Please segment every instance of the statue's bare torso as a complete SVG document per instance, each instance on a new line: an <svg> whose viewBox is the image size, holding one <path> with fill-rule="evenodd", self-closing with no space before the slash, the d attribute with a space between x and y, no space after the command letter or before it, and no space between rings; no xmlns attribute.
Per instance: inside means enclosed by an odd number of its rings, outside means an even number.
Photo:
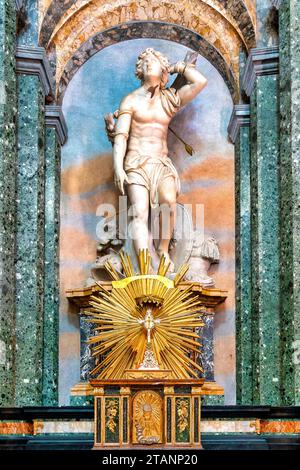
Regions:
<svg viewBox="0 0 300 470"><path fill-rule="evenodd" d="M132 155L138 154L143 156L145 155L153 157L163 157L168 155L167 138L168 127L171 119L163 108L159 94L152 99L148 96L143 96L142 90L138 89L126 97L126 101L132 111L130 132L127 147L126 157Z"/></svg>

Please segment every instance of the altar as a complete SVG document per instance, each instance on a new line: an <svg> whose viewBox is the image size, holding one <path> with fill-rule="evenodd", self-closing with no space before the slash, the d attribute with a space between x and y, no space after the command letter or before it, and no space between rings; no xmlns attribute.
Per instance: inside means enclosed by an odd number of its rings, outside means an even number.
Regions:
<svg viewBox="0 0 300 470"><path fill-rule="evenodd" d="M227 296L227 292L216 288L205 288L199 283L182 280L178 285L179 290L185 290L192 285L192 290L197 298L201 299L201 306L199 310L204 325L198 329L199 336L199 340L202 344L201 364L203 365L204 373L202 379L202 384L200 392L203 404L218 404L222 405L224 402L224 388L215 382L214 375L214 319L216 307L224 302ZM81 371L81 381L74 385L70 390L71 405L84 405L93 404L93 390L89 382L89 374L94 365L94 361L90 354L87 340L91 333L91 325L85 321L85 317L82 312L88 307L92 296L100 290L99 286L97 284L87 287L67 290L66 295L70 303L76 308L72 310L74 315L79 315L80 325L80 333L81 355L80 367ZM100 285L109 292L112 287L111 281L103 281Z"/></svg>
<svg viewBox="0 0 300 470"><path fill-rule="evenodd" d="M138 257L139 271L134 270L130 257L121 252L120 257L124 278L108 260L104 266L114 280L110 282L97 282L97 289L92 286L84 298L83 292L67 292L68 298L82 307L81 314L83 321L94 326L86 341L93 352L91 359L98 357L89 373L89 390L94 399L94 417L95 423L94 448L137 446L201 447L201 410L202 388L204 393L219 394L224 391L212 381L204 381L213 374L212 363L206 360L213 349L213 335L209 339L201 330L205 328L206 310L225 300L226 293L215 289L204 291L201 284L183 280L188 270L188 264L179 268L173 280L166 277L169 264L162 257L156 274L149 274L151 257L148 251L141 250ZM207 343L206 354L202 354L202 341Z"/></svg>
<svg viewBox="0 0 300 470"><path fill-rule="evenodd" d="M192 447L201 448L201 389L205 379L185 380L176 380L157 378L153 373L147 377L145 373L142 378L130 378L120 381L107 381L95 380L91 381L95 398L95 430L94 449L106 447L128 447L133 446L142 448L146 445L160 448Z"/></svg>

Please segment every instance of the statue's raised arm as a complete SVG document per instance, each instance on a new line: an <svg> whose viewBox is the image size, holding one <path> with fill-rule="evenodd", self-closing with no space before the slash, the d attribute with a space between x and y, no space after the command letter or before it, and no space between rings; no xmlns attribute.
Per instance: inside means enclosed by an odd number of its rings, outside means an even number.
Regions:
<svg viewBox="0 0 300 470"><path fill-rule="evenodd" d="M187 83L178 89L177 92L180 98L181 106L185 106L189 102L193 100L202 90L207 84L207 79L196 69L194 64L191 64L183 62L178 62L175 64L170 66L170 74L177 73L183 75L187 82Z"/></svg>

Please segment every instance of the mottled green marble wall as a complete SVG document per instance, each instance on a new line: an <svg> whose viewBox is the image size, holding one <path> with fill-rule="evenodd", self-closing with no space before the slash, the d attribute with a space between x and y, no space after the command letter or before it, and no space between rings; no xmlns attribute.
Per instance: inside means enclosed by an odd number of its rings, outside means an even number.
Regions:
<svg viewBox="0 0 300 470"><path fill-rule="evenodd" d="M18 78L18 147L16 198L16 216L17 220L16 241L16 379L17 386L16 393L16 405L21 406L42 405L42 393L43 377L42 373L43 361L43 305L44 283L44 172L45 168L44 147L44 95L39 78L36 76L20 74Z"/></svg>
<svg viewBox="0 0 300 470"><path fill-rule="evenodd" d="M241 126L235 144L235 176L236 198L236 337L237 383L237 404L248 404L252 402L252 322L251 293L251 221L250 198L250 128L249 124Z"/></svg>
<svg viewBox="0 0 300 470"><path fill-rule="evenodd" d="M300 67L300 2L296 0L282 0L279 12L279 19L280 83L280 161L281 187L281 290L281 320L280 324L282 339L281 345L282 371L282 388L283 404L290 405L300 405L300 137L300 77L299 73Z"/></svg>
<svg viewBox="0 0 300 470"><path fill-rule="evenodd" d="M59 313L59 231L60 214L59 212L60 204L60 146L56 132L53 127L47 127L45 138L45 257L44 290L44 314L43 337L44 344L43 357L43 405L48 406L54 406L58 404L58 335Z"/></svg>
<svg viewBox="0 0 300 470"><path fill-rule="evenodd" d="M251 151L251 203L253 216L251 229L252 235L252 309L255 326L252 337L255 354L254 369L254 388L253 393L254 403L273 405L280 405L280 327L279 323L280 311L279 254L279 162L278 139L278 79L276 75L257 76L255 88L251 96L251 101L256 101L250 107L256 106L256 110L251 115L252 138L253 144Z"/></svg>
<svg viewBox="0 0 300 470"><path fill-rule="evenodd" d="M258 246L258 216L257 205L253 204L253 200L257 200L258 194L258 184L256 176L257 174L257 159L252 156L257 154L257 95L255 87L250 102L250 186L250 194L251 230L250 242L251 246ZM252 316L251 335L250 340L253 345L251 362L252 362L251 392L252 396L251 403L253 403L254 397L253 390L258 390L259 384L258 380L259 364L259 347L258 343L259 337L259 300L258 296L252 295L252 287L251 290L251 310ZM253 252L251 247L250 260L250 269L251 275L250 279L251 285L255 288L258 284L258 271L257 267L258 263L258 250L253 250Z"/></svg>
<svg viewBox="0 0 300 470"><path fill-rule="evenodd" d="M14 54L16 31L15 0L0 0L0 306L0 406L13 406L14 402L14 333L15 311L15 278L14 255L15 203L16 133L15 121L17 104L15 70L15 58Z"/></svg>
<svg viewBox="0 0 300 470"><path fill-rule="evenodd" d="M237 298L237 403L242 404L281 405L282 401L281 374L281 345L282 341L280 323L281 314L280 267L280 213L279 126L278 48L273 46L251 49L246 64L243 68L242 91L250 98L250 131L241 119L238 133L235 127L233 116L229 134L235 136L236 160L236 228L237 240L236 244L237 258L236 272ZM236 105L236 114L241 113L244 105Z"/></svg>
<svg viewBox="0 0 300 470"><path fill-rule="evenodd" d="M49 126L45 136L45 95L53 95L53 76L43 48L38 47L38 1L27 0L23 1L23 11L27 14L17 38L16 29L16 4L14 0L0 0L0 216L0 406L15 406L56 405L58 401L58 267L59 263L58 246L60 183L60 147L66 140L66 127L60 108L50 105Z"/></svg>
<svg viewBox="0 0 300 470"><path fill-rule="evenodd" d="M236 291L236 404L250 404L253 400L253 366L252 333L251 275L251 197L250 162L250 107L247 103L249 100L242 88L242 81L247 61L245 53L241 50L239 67L240 71L241 100L242 104L235 105L228 128L229 138L235 145L235 233L236 237L235 248L236 257L235 269Z"/></svg>

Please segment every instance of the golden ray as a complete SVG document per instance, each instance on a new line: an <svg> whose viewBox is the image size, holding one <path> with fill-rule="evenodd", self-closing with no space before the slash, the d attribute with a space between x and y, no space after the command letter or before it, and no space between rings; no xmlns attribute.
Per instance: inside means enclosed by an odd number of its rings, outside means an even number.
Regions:
<svg viewBox="0 0 300 470"><path fill-rule="evenodd" d="M189 267L187 263L186 263L182 265L177 272L176 277L174 279L174 283L175 287L177 286L189 269Z"/></svg>
<svg viewBox="0 0 300 470"><path fill-rule="evenodd" d="M120 278L117 272L114 267L111 263L110 261L107 261L104 266L108 273L109 273L113 280L119 280ZM98 285L100 284L98 283L97 283Z"/></svg>

